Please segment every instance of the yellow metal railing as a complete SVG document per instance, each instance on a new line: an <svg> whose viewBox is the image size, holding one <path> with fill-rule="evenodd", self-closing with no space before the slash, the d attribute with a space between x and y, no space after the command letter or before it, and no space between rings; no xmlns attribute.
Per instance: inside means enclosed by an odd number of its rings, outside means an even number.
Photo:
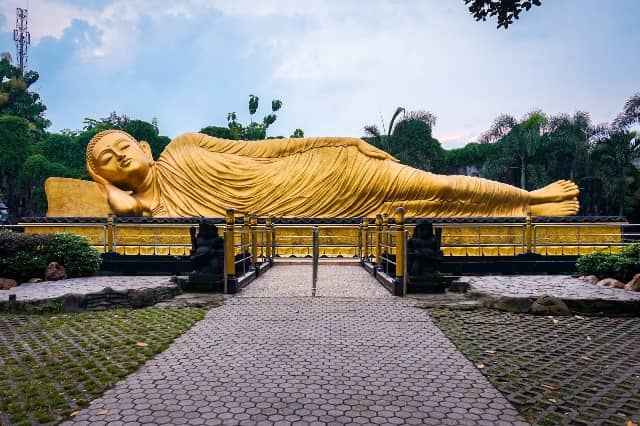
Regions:
<svg viewBox="0 0 640 426"><path fill-rule="evenodd" d="M407 261L407 248L408 232L405 226L405 208L399 207L396 211L394 224L390 224L388 215L378 214L372 227L365 218L361 226L361 261L375 264L375 270L383 273L394 280L394 288L399 288L399 291L393 290L394 295L406 295Z"/></svg>
<svg viewBox="0 0 640 426"><path fill-rule="evenodd" d="M617 253L625 246L640 241L639 225L613 222L575 223L544 223L525 220L521 222L481 223L445 223L433 222L434 228L442 230L441 247L445 256L484 256L515 255L531 252L543 255L581 255L597 251ZM195 223L145 223L123 222L108 218L104 223L24 223L3 228L22 230L28 233L45 233L68 232L86 237L99 252L114 252L124 255L160 255L183 256L190 254L191 246L189 230ZM364 220L358 225L327 225L319 224L320 256L325 257L337 256L367 258L377 262L380 252L378 245L388 244L392 224L380 214L374 223ZM301 235L299 225L277 225L278 232L274 234L272 222L269 218L262 220L249 217L234 227L241 242L256 241L246 250L251 253L253 262L278 256L311 256L311 234ZM404 226L411 236L415 224L408 224ZM226 227L221 222L218 227L222 235ZM256 235L249 236L248 229Z"/></svg>
<svg viewBox="0 0 640 426"><path fill-rule="evenodd" d="M336 225L332 224L300 225L279 224L274 226L273 243L273 253L275 257L287 257L291 256L302 257L313 257L313 237L312 230L314 226L318 226L318 244L320 257L362 257L361 225L357 224Z"/></svg>

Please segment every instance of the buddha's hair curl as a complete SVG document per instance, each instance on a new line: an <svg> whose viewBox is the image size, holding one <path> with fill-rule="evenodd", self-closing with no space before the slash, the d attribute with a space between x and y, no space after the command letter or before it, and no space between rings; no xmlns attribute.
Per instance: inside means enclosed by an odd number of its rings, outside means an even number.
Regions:
<svg viewBox="0 0 640 426"><path fill-rule="evenodd" d="M103 137L109 134L114 133L123 133L129 137L133 141L139 144L139 142L125 132L120 130L115 129L111 129L102 131L93 136L87 145L86 152L86 160L87 168L90 174L97 175L93 157L92 157L91 153L96 143Z"/></svg>

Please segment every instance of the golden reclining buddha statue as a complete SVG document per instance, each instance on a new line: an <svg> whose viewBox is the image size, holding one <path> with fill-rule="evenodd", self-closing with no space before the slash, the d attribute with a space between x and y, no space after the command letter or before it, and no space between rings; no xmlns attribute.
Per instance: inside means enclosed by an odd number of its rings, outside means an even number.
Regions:
<svg viewBox="0 0 640 426"><path fill-rule="evenodd" d="M579 208L577 198L578 188L573 182L561 180L531 192L505 184L476 177L438 175L401 164L392 156L360 139L331 137L279 139L256 141L225 140L198 133L187 133L172 140L155 162L147 142L139 142L123 131L107 130L94 135L86 150L87 169L95 183L57 178L47 182L48 216L89 216L110 211L119 216L184 217L222 217L229 208L262 216L287 217L372 217L379 213L392 213L401 205L410 217L490 217L525 216L528 210L539 216L562 216L576 214Z"/></svg>

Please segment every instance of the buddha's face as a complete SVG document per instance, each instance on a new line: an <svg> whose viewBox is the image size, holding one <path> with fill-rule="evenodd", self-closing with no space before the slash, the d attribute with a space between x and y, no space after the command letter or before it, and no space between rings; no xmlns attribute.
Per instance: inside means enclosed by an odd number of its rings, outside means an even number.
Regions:
<svg viewBox="0 0 640 426"><path fill-rule="evenodd" d="M143 181L149 172L151 159L142 149L139 144L128 135L124 133L114 132L105 135L95 144L91 152L95 173L114 185L123 189L132 189L139 183Z"/></svg>

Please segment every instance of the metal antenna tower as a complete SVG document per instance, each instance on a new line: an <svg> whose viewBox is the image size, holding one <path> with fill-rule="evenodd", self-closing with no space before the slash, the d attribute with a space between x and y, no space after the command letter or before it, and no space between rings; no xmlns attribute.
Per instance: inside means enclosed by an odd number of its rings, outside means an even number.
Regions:
<svg viewBox="0 0 640 426"><path fill-rule="evenodd" d="M22 70L24 72L26 68L28 57L28 47L30 43L30 34L28 31L28 9L16 8L16 26L13 37L16 45L17 59L19 66Z"/></svg>

